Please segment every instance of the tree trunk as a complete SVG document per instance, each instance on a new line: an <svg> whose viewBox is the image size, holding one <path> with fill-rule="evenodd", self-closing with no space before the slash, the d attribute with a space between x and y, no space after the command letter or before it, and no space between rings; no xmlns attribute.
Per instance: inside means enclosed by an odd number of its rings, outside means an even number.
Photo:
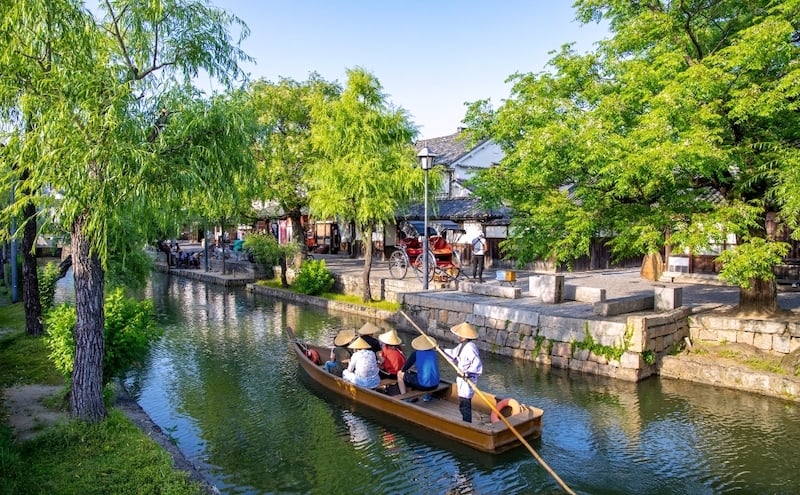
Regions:
<svg viewBox="0 0 800 495"><path fill-rule="evenodd" d="M759 279L752 279L750 282L750 289L740 289L739 305L740 311L747 312L773 313L778 310L777 297L777 286L775 281L767 281Z"/></svg>
<svg viewBox="0 0 800 495"><path fill-rule="evenodd" d="M281 274L281 286L285 288L289 286L287 275L287 270L288 268L287 263L286 256L282 256L280 260Z"/></svg>
<svg viewBox="0 0 800 495"><path fill-rule="evenodd" d="M306 258L306 254L308 253L308 248L306 243L305 234L301 221L301 210L291 210L288 214L292 228L292 242L295 242L301 249L296 253L293 265L295 268L299 267ZM286 276L282 275L282 284L285 283L287 287L289 283L285 281L285 277ZM282 267L284 275L286 267Z"/></svg>
<svg viewBox="0 0 800 495"><path fill-rule="evenodd" d="M103 400L104 321L104 273L99 257L90 253L90 243L84 232L86 218L81 215L73 223L71 234L71 242L77 319L75 327L75 337L76 351L71 383L70 410L72 417L92 423L101 421L108 415Z"/></svg>
<svg viewBox="0 0 800 495"><path fill-rule="evenodd" d="M300 245L304 253L306 252L305 233L302 226L301 219L301 214L300 210L291 210L288 214L292 228L292 241Z"/></svg>
<svg viewBox="0 0 800 495"><path fill-rule="evenodd" d="M42 313L39 288L37 260L35 254L35 246L37 234L36 215L36 205L32 202L26 202L23 211L25 222L22 243L22 249L23 301L25 310L26 334L38 336L43 334Z"/></svg>
<svg viewBox="0 0 800 495"><path fill-rule="evenodd" d="M364 258L364 267L362 275L362 298L363 302L369 302L372 300L371 295L370 278L371 266L373 251L371 242L373 229L371 224L364 229L362 229L364 242L370 242L366 246Z"/></svg>

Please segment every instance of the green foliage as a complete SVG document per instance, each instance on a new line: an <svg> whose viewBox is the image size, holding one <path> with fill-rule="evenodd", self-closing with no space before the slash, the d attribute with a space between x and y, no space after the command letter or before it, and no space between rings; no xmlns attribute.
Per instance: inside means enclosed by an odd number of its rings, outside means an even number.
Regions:
<svg viewBox="0 0 800 495"><path fill-rule="evenodd" d="M466 122L477 137L490 136L502 146L506 156L498 166L478 173L470 185L488 205L506 204L512 208L512 226L502 250L522 262L542 259L563 262L588 254L593 239L606 239L614 257L646 254L663 249L668 231L674 247L699 251L731 234L747 240L765 236L764 221L767 212L775 212L794 238L800 236L800 155L797 145L800 117L798 110L800 46L797 41L797 0L741 2L621 2L606 0L580 0L574 5L582 22L608 21L612 35L592 53L578 54L569 45L554 54L546 71L511 75L512 94L496 111L484 100L470 104Z"/></svg>
<svg viewBox="0 0 800 495"><path fill-rule="evenodd" d="M50 350L50 357L57 369L67 378L71 375L74 365L75 343L74 330L77 319L76 311L73 305L65 303L51 309L47 314L45 321L47 336L46 338L47 346Z"/></svg>
<svg viewBox="0 0 800 495"><path fill-rule="evenodd" d="M328 291L332 288L335 281L332 273L328 270L324 259L318 260L308 260L302 264L297 274L292 283L292 287L299 293L311 295L318 295Z"/></svg>
<svg viewBox="0 0 800 495"><path fill-rule="evenodd" d="M10 465L0 464L0 472L3 476L4 489L16 485L16 489L3 493L79 493L84 494L167 493L177 495L198 495L204 492L199 485L191 481L185 472L172 469L173 459L169 454L128 420L121 411L111 411L108 420L95 424L78 421L72 421L54 426L20 448L7 442L5 437L0 431L0 457L7 448Z"/></svg>
<svg viewBox="0 0 800 495"><path fill-rule="evenodd" d="M64 385L64 377L54 367L48 355L48 349L44 339L40 337L27 335L23 330L7 335L0 339L0 389L14 385L37 384ZM21 303L11 306L0 306L0 315L4 314L9 309L22 307ZM20 315L20 320L24 325L24 317Z"/></svg>
<svg viewBox="0 0 800 495"><path fill-rule="evenodd" d="M587 350L596 355L605 357L608 361L619 361L630 346L630 342L633 332L632 328L627 329L622 342L620 346L608 346L595 342L586 324L585 333L585 338L581 341L572 340L571 345L572 354L577 349Z"/></svg>
<svg viewBox="0 0 800 495"><path fill-rule="evenodd" d="M273 235L268 233L245 234L244 241L244 248L251 251L256 263L270 267L279 264L281 259L289 258L299 250L299 246L293 244L281 245Z"/></svg>
<svg viewBox="0 0 800 495"><path fill-rule="evenodd" d="M723 264L719 274L719 278L744 289L749 289L754 280L770 281L775 279L773 268L775 264L780 263L782 259L789 251L789 245L782 242L770 242L760 238L753 238L747 243L738 245L733 249L725 251L715 260Z"/></svg>
<svg viewBox="0 0 800 495"><path fill-rule="evenodd" d="M148 300L140 301L125 297L122 289L115 289L105 298L105 309L106 313L104 335L105 348L103 370L103 383L110 383L114 378L122 376L125 372L144 358L152 342L161 336L162 330L156 327L153 312L152 302ZM50 311L46 321L48 334L47 343L50 350L50 356L57 368L67 377L71 374L74 366L75 343L74 334L76 315L74 305L63 304Z"/></svg>
<svg viewBox="0 0 800 495"><path fill-rule="evenodd" d="M313 146L311 136L312 125L311 110L314 104L322 105L339 97L342 88L336 83L327 82L314 72L307 81L299 82L283 77L277 83L261 80L252 83L248 89L250 104L258 119L258 129L253 147L259 178L257 182L259 195L272 200L292 219L293 225L299 227L302 213L308 206L308 196L309 172L321 155ZM292 230L296 242L302 242L303 230L296 228Z"/></svg>
<svg viewBox="0 0 800 495"><path fill-rule="evenodd" d="M650 350L645 350L642 354L643 359L646 364L651 365L655 364L655 359L656 357L654 351Z"/></svg>
<svg viewBox="0 0 800 495"><path fill-rule="evenodd" d="M52 262L48 262L44 267L40 267L38 276L40 301L42 312L45 313L50 310L53 306L54 299L57 283L60 275L60 271L57 263Z"/></svg>

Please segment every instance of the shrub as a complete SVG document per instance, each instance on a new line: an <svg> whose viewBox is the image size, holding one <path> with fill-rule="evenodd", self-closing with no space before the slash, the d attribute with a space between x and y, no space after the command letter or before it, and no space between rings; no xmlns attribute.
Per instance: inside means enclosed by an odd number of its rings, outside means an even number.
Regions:
<svg viewBox="0 0 800 495"><path fill-rule="evenodd" d="M43 313L47 313L53 307L56 288L56 285L60 276L60 272L58 264L53 262L48 262L43 268L39 268L39 272L38 277L41 309Z"/></svg>
<svg viewBox="0 0 800 495"><path fill-rule="evenodd" d="M103 372L104 384L108 384L112 379L122 376L125 372L144 358L151 344L162 334L162 330L156 327L153 312L152 302L148 300L140 301L125 297L121 289L115 289L105 298L105 321L104 334L105 346ZM77 316L74 306L69 304L63 304L51 310L46 319L48 335L47 342L51 358L60 372L69 377L73 371L75 349L74 330Z"/></svg>
<svg viewBox="0 0 800 495"><path fill-rule="evenodd" d="M319 260L307 260L301 266L292 284L293 288L298 292L310 295L317 295L329 291L333 287L334 279L332 273L328 270L324 259Z"/></svg>

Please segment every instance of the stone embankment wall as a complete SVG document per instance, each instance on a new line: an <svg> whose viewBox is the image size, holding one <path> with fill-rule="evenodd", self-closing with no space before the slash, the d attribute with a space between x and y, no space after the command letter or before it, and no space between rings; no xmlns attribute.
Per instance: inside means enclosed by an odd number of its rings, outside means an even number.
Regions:
<svg viewBox="0 0 800 495"><path fill-rule="evenodd" d="M657 314L632 314L622 321L549 315L538 312L491 305L427 297L417 294L406 294L401 297L406 313L426 332L445 341L452 341L451 326L466 321L476 326L479 332L478 347L486 351L542 364L631 381L637 381L656 373L659 360L670 352L675 344L688 335L687 316L690 310L683 308ZM415 331L410 323L401 319L396 323L406 330Z"/></svg>
<svg viewBox="0 0 800 495"><path fill-rule="evenodd" d="M784 355L792 353L800 348L800 322L763 320L759 320L710 315L700 315L689 318L690 339L701 342L738 343L753 346L758 349Z"/></svg>
<svg viewBox="0 0 800 495"><path fill-rule="evenodd" d="M664 359L660 371L660 375L668 378L692 380L708 384L752 392L796 401L800 400L800 377L755 370L722 362L723 360L710 361L702 356L689 354L678 357L668 357ZM800 323L791 321L756 320L713 315L695 315L688 318L691 342L720 343L735 343L747 345L773 355L784 356L800 350Z"/></svg>

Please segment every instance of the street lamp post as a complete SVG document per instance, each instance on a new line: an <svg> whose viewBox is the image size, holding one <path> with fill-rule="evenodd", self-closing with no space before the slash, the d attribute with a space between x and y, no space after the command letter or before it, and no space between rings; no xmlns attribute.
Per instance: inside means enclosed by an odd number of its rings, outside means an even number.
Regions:
<svg viewBox="0 0 800 495"><path fill-rule="evenodd" d="M428 224L428 171L432 168L434 159L436 155L431 153L426 146L419 151L418 156L421 167L424 171L424 217L423 250L423 290L428 290L429 286L429 247Z"/></svg>

